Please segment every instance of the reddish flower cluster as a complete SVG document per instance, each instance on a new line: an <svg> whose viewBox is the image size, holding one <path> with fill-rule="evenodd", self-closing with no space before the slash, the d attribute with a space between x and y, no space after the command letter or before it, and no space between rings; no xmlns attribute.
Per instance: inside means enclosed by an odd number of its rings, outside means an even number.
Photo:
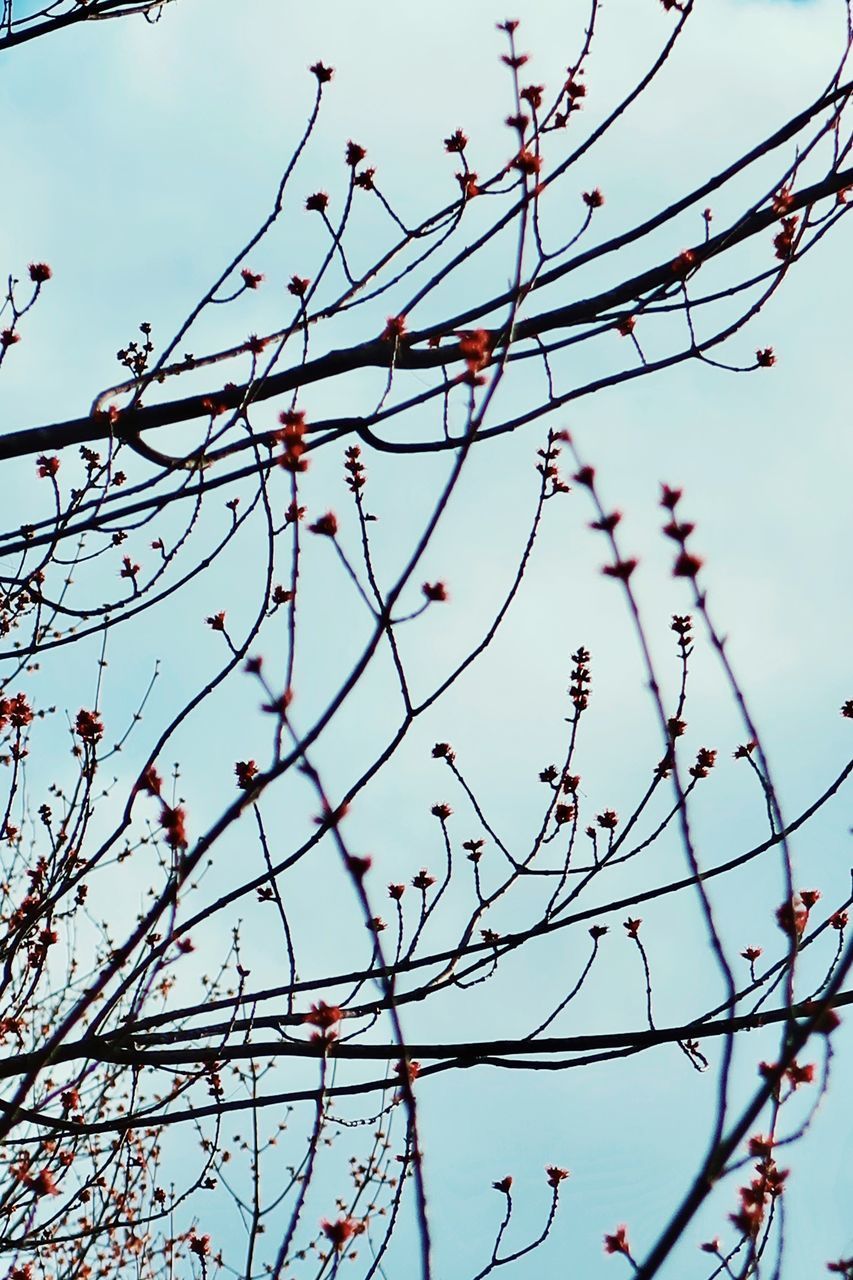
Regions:
<svg viewBox="0 0 853 1280"><path fill-rule="evenodd" d="M763 1157L755 1167L757 1175L748 1185L739 1189L740 1207L738 1211L730 1215L730 1219L737 1229L752 1240L756 1239L763 1223L767 1207L782 1194L789 1171L778 1169L768 1150L772 1145L771 1139L762 1139L759 1134L758 1139L753 1139L750 1144L750 1153L755 1154L760 1148Z"/></svg>
<svg viewBox="0 0 853 1280"><path fill-rule="evenodd" d="M799 220L795 214L782 219L782 226L773 239L775 255L780 261L787 261L793 256L795 239Z"/></svg>
<svg viewBox="0 0 853 1280"><path fill-rule="evenodd" d="M442 821L446 821L451 815L453 811L450 805L446 803L437 803L431 807L431 814Z"/></svg>
<svg viewBox="0 0 853 1280"><path fill-rule="evenodd" d="M363 1233L366 1228L363 1222L352 1217L340 1217L334 1221L322 1220L321 1227L324 1234L330 1241L336 1252L342 1251L348 1242L353 1236Z"/></svg>
<svg viewBox="0 0 853 1280"><path fill-rule="evenodd" d="M164 830L166 843L173 849L179 849L186 848L188 843L185 824L186 820L185 809L181 806L171 807L163 803L159 821L161 826Z"/></svg>
<svg viewBox="0 0 853 1280"><path fill-rule="evenodd" d="M717 754L716 750L714 750L703 747L697 753L696 763L689 770L689 774L695 779L703 779L707 777L710 771L714 766Z"/></svg>
<svg viewBox="0 0 853 1280"><path fill-rule="evenodd" d="M256 290L264 278L263 274L255 273L244 267L241 271L241 275L245 288L252 290Z"/></svg>
<svg viewBox="0 0 853 1280"><path fill-rule="evenodd" d="M526 176L532 176L536 174L541 170L542 160L540 156L528 148L523 148L514 158L511 166Z"/></svg>
<svg viewBox="0 0 853 1280"><path fill-rule="evenodd" d="M799 940L807 927L810 910L820 898L820 892L816 890L802 890L793 894L790 900L784 903L777 909L776 919L780 929L790 937Z"/></svg>
<svg viewBox="0 0 853 1280"><path fill-rule="evenodd" d="M345 154L346 163L349 167L354 168L365 159L367 153L364 147L351 140L347 144Z"/></svg>
<svg viewBox="0 0 853 1280"><path fill-rule="evenodd" d="M695 526L692 522L681 522L676 519L676 508L682 496L682 491L663 484L660 505L671 513L672 518L663 528L664 534L678 544L680 548L673 567L673 576L695 578L703 563L700 558L688 552L686 545L687 539L694 530Z"/></svg>
<svg viewBox="0 0 853 1280"><path fill-rule="evenodd" d="M304 437L306 428L304 411L289 409L278 414L281 429L276 432L274 438L283 445L283 451L278 460L281 467L294 473L302 473L308 469L308 460L304 457L306 446Z"/></svg>
<svg viewBox="0 0 853 1280"><path fill-rule="evenodd" d="M81 709L77 715L75 723L75 732L83 741L93 745L103 736L104 730L103 724L98 713Z"/></svg>
<svg viewBox="0 0 853 1280"><path fill-rule="evenodd" d="M801 1084L810 1084L814 1082L816 1071L814 1063L801 1065L794 1059L785 1070L782 1077L787 1080L793 1093ZM759 1065L759 1073L765 1078L770 1078L777 1069L777 1064L761 1061Z"/></svg>
<svg viewBox="0 0 853 1280"><path fill-rule="evenodd" d="M328 1031L341 1021L344 1013L339 1006L328 1005L325 1001L321 1000L312 1005L309 1012L303 1016L303 1022L319 1028L324 1031Z"/></svg>
<svg viewBox="0 0 853 1280"><path fill-rule="evenodd" d="M382 331L381 340L397 345L406 333L406 319L404 315L397 315L387 317L385 329Z"/></svg>
<svg viewBox="0 0 853 1280"><path fill-rule="evenodd" d="M491 359L493 338L489 331L484 329L476 329L460 334L459 351L466 364L466 373L465 380L471 385L482 385L482 379L477 376L481 371L487 367Z"/></svg>
<svg viewBox="0 0 853 1280"><path fill-rule="evenodd" d="M305 202L305 209L308 211L318 212L324 215L329 203L329 197L327 193L320 191L308 196Z"/></svg>
<svg viewBox="0 0 853 1280"><path fill-rule="evenodd" d="M444 148L447 153L457 153L461 154L465 149L469 140L461 128L457 128L449 137L444 139Z"/></svg>
<svg viewBox="0 0 853 1280"><path fill-rule="evenodd" d="M40 455L36 460L37 473L40 478L51 478L56 475L60 467L60 459L55 456Z"/></svg>
<svg viewBox="0 0 853 1280"><path fill-rule="evenodd" d="M33 720L33 712L27 701L26 695L20 692L10 698L0 697L0 731L4 728L7 723L18 729L26 727Z"/></svg>
<svg viewBox="0 0 853 1280"><path fill-rule="evenodd" d="M357 493L366 483L366 476L365 467L361 460L361 451L358 445L348 447L345 451L345 461L344 468L347 474L346 483L352 493Z"/></svg>
<svg viewBox="0 0 853 1280"><path fill-rule="evenodd" d="M430 583L426 582L422 584L422 592L428 602L445 602L449 599L447 589L444 583L440 582Z"/></svg>
<svg viewBox="0 0 853 1280"><path fill-rule="evenodd" d="M756 360L758 367L769 368L776 364L776 357L772 347L771 347L756 350Z"/></svg>
<svg viewBox="0 0 853 1280"><path fill-rule="evenodd" d="M316 77L319 85L322 85L330 82L334 74L334 69L325 65L320 60L308 68Z"/></svg>
<svg viewBox="0 0 853 1280"><path fill-rule="evenodd" d="M48 263L42 262L31 262L28 267L28 272L30 280L39 286L52 278L52 270Z"/></svg>
<svg viewBox="0 0 853 1280"><path fill-rule="evenodd" d="M603 206L605 202L604 196L600 189L597 187L589 191L583 193L582 197L583 201L590 210L594 210Z"/></svg>
<svg viewBox="0 0 853 1280"><path fill-rule="evenodd" d="M570 1176L569 1171L563 1168L555 1166L549 1166L545 1169L548 1185L556 1191L559 1187L561 1182Z"/></svg>
<svg viewBox="0 0 853 1280"><path fill-rule="evenodd" d="M480 189L477 184L478 174L474 171L468 169L463 172L458 172L455 176L461 188L464 200L470 199L480 194Z"/></svg>

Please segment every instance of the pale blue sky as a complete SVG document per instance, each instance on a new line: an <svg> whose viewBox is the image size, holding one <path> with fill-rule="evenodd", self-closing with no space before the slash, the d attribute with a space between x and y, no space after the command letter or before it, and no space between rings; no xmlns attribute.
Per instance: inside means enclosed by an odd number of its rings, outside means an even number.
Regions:
<svg viewBox="0 0 853 1280"><path fill-rule="evenodd" d="M249 259L268 285L208 318L183 349L198 351L280 325L284 280L308 273L320 241L299 204L316 187L343 190L342 146L350 136L366 145L384 189L408 216L454 191L440 139L461 124L484 172L508 158L508 98L493 0L402 7L383 1L296 6L270 0L179 0L155 27L135 20L94 25L14 50L0 66L1 270L20 274L31 259L50 261L56 275L2 373L3 431L79 414L118 373L114 353L145 319L166 336L264 214L312 96L306 65L319 57L337 68L320 128L295 186L284 228ZM774 345L778 366L745 378L692 366L595 397L560 416L598 471L606 501L625 510L625 546L643 559L636 579L658 654L669 653L668 615L689 609L687 589L669 577L670 550L658 536L657 482L683 484L706 564L710 598L775 767L785 814L794 816L849 755L849 728L837 711L849 693L849 413L848 402L850 255L844 225L815 251L731 352L746 363L757 346ZM626 1220L641 1257L676 1202L705 1140L711 1081L692 1072L674 1047L625 1065L561 1074L470 1072L420 1087L430 1199L436 1224L437 1275L462 1280L481 1266L501 1205L489 1182L511 1170L517 1177L519 1239L536 1228L545 1208L544 1163L567 1164L573 1175L552 1240L511 1274L527 1278L626 1274L623 1260L603 1258L600 1235ZM596 572L604 554L585 526L591 514L579 492L549 515L523 600L490 653L355 808L346 832L355 847L371 848L381 875L400 879L440 856L428 805L453 794L427 750L436 738L452 740L502 832L521 841L540 804L534 774L559 751L569 653L581 643L593 650L596 694L581 766L591 805L628 811L655 749L655 725L620 592ZM602 236L666 202L806 104L829 77L841 43L844 5L834 1L722 0L699 5L694 27L661 83L577 176L577 189L603 187ZM414 666L426 675L452 662L503 588L508 557L519 549L535 494L531 465L541 428L476 455L421 576L448 579L454 600L407 636ZM132 710L158 656L164 671L126 769L129 780L174 701L218 654L200 619L222 607L235 619L252 608L251 534L217 572L134 635L113 639L103 708L110 724ZM793 1162L784 1280L820 1273L824 1260L851 1252L850 1203L850 1031L839 1033L836 1088ZM698 744L720 748L720 765L695 804L701 860L714 863L763 837L761 798L729 753L744 736L710 654L697 653L688 718ZM501 988L481 987L461 1028L451 1006L419 1009L404 1024L411 1036L523 1034L549 1004L548 975L576 972L587 936L557 936L508 966ZM240 683L166 754L180 760L194 831L219 812L235 758L264 757L265 727ZM643 911L663 1024L713 1001L699 919L694 904ZM609 0L591 68L586 128L659 44L673 21L655 0ZM325 547L311 546L306 576L313 642L302 650L296 705L308 720L364 624L354 607L333 630L323 623L331 590L345 592ZM445 463L371 459L371 501L389 532L377 545L379 565L390 576L446 468ZM556 1026L568 1033L642 1025L643 1005L636 958L614 916L603 976ZM316 919L317 863L297 885L305 973L333 971L349 953L358 922L347 884L328 879L328 908ZM573 55L586 7L562 0L525 5L520 45L531 52L530 79L554 84ZM781 895L778 861L717 892L728 940L780 948L771 912ZM794 843L798 883L820 887L829 903L849 892L844 797ZM321 763L339 786L396 716L389 684L379 677L344 715ZM91 701L93 650L46 660L38 696L75 710ZM319 459L307 482L308 502L347 511L339 457ZM32 462L10 468L8 526L30 514ZM753 1037L742 1048L736 1087L748 1097L757 1057L772 1056L774 1039ZM725 1233L734 1193L719 1197L689 1241ZM336 387L304 397L310 414L350 411L349 393ZM704 1258L688 1244L664 1275L703 1276ZM659 242L662 256L699 237L695 218ZM252 971L265 973L263 936L249 915ZM654 864L654 881L682 864L674 840ZM284 825L298 799L286 786L273 814ZM399 1254L390 1280L412 1272ZM619 885L646 885L646 867ZM500 289L510 268L491 262ZM738 208L721 200L720 225ZM471 286L496 286L475 269Z"/></svg>

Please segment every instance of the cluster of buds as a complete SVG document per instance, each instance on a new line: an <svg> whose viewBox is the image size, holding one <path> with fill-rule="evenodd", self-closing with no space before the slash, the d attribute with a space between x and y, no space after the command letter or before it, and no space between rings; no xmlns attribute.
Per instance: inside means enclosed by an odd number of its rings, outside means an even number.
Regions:
<svg viewBox="0 0 853 1280"><path fill-rule="evenodd" d="M468 860L475 864L479 862L482 856L483 849L485 841L478 837L477 839L470 839L463 842L462 847L466 850Z"/></svg>
<svg viewBox="0 0 853 1280"><path fill-rule="evenodd" d="M304 411L290 409L279 414L281 429L275 433L275 440L283 445L283 451L278 460L281 467L294 473L306 472L309 462L304 456L306 446L304 437L306 428Z"/></svg>
<svg viewBox="0 0 853 1280"><path fill-rule="evenodd" d="M8 723L18 730L30 724L33 718L33 712L24 693L20 692L10 698L0 697L0 730L4 729Z"/></svg>
<svg viewBox="0 0 853 1280"><path fill-rule="evenodd" d="M144 373L148 366L150 356L153 351L153 344L150 336L152 326L147 322L143 322L139 327L143 340L141 344L135 341L131 341L126 348L120 349L116 354L117 360L135 377L139 377Z"/></svg>
<svg viewBox="0 0 853 1280"><path fill-rule="evenodd" d="M663 484L660 505L670 513L670 519L663 529L664 534L675 542L680 549L673 568L673 576L694 579L702 565L702 560L688 551L686 546L687 540L696 526L692 523L677 520L676 509L682 496L682 491Z"/></svg>
<svg viewBox="0 0 853 1280"><path fill-rule="evenodd" d="M821 897L820 891L804 889L793 894L791 898L778 908L776 914L776 919L780 929L789 937L799 942L807 926L810 910Z"/></svg>
<svg viewBox="0 0 853 1280"><path fill-rule="evenodd" d="M311 1035L312 1042L324 1044L330 1043L338 1037L335 1028L344 1016L340 1006L328 1005L325 1001L321 1000L311 1005L310 1011L303 1016L303 1022L318 1029Z"/></svg>
<svg viewBox="0 0 853 1280"><path fill-rule="evenodd" d="M695 251L690 249L685 249L671 262L670 269L673 275L678 279L684 281L696 269L699 264L697 255Z"/></svg>
<svg viewBox="0 0 853 1280"><path fill-rule="evenodd" d="M351 1216L342 1216L333 1221L322 1219L321 1226L323 1233L330 1242L336 1253L342 1252L352 1237L363 1233L366 1229L366 1223Z"/></svg>
<svg viewBox="0 0 853 1280"><path fill-rule="evenodd" d="M186 829L186 814L182 805L170 806L162 798L162 779L153 765L149 765L144 771L138 784L138 789L159 800L161 805L160 826L164 829L166 843L173 849L177 850L186 848L188 844Z"/></svg>
<svg viewBox="0 0 853 1280"><path fill-rule="evenodd" d="M695 764L689 769L689 773L693 778L697 780L706 778L716 762L717 751L704 747L699 749Z"/></svg>
<svg viewBox="0 0 853 1280"><path fill-rule="evenodd" d="M560 453L559 442L564 441L568 438L568 432L549 430L546 447L537 451L537 455L541 460L536 467L537 471L542 475L545 488L544 497L547 499L559 493L566 493L570 492L570 486L561 478L556 461Z"/></svg>
<svg viewBox="0 0 853 1280"><path fill-rule="evenodd" d="M346 460L344 466L346 473L346 484L355 495L366 484L366 474L364 465L361 461L361 451L358 445L348 447L345 451Z"/></svg>
<svg viewBox="0 0 853 1280"><path fill-rule="evenodd" d="M794 244L799 220L795 214L782 218L782 226L773 239L775 255L780 261L787 261L792 258L794 251Z"/></svg>
<svg viewBox="0 0 853 1280"><path fill-rule="evenodd" d="M471 386L481 386L485 380L481 373L489 364L492 353L493 337L487 329L476 329L460 333L459 351L466 364L466 371L461 380Z"/></svg>
<svg viewBox="0 0 853 1280"><path fill-rule="evenodd" d="M569 695L577 713L581 713L588 707L591 688L591 677L589 666L591 656L589 651L581 646L572 656L573 668L571 672L571 684L569 690Z"/></svg>
<svg viewBox="0 0 853 1280"><path fill-rule="evenodd" d="M759 1135L750 1141L750 1154L762 1156L755 1168L757 1176L746 1186L739 1188L740 1206L737 1212L730 1215L730 1220L742 1234L752 1240L756 1239L764 1221L767 1208L783 1193L785 1181L789 1171L779 1169L771 1155L773 1143L770 1138L763 1138Z"/></svg>

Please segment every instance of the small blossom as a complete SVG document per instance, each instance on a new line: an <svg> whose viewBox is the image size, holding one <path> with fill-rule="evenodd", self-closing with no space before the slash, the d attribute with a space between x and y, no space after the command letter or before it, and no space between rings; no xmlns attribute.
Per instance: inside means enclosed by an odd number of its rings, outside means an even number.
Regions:
<svg viewBox="0 0 853 1280"><path fill-rule="evenodd" d="M30 280L35 284L39 285L51 279L52 275L52 270L48 263L42 262L31 262L28 267L28 272Z"/></svg>
<svg viewBox="0 0 853 1280"><path fill-rule="evenodd" d="M431 807L431 814L444 822L453 813L451 806L446 803L437 803Z"/></svg>
<svg viewBox="0 0 853 1280"><path fill-rule="evenodd" d="M605 199L600 189L597 187L590 191L584 192L582 196L583 201L590 210L602 207L605 203Z"/></svg>
<svg viewBox="0 0 853 1280"><path fill-rule="evenodd" d="M302 1022L324 1030L329 1030L342 1020L343 1013L340 1007L328 1004L321 999L316 1004L312 1004L309 1012L303 1015Z"/></svg>
<svg viewBox="0 0 853 1280"><path fill-rule="evenodd" d="M179 806L173 808L164 804L160 817L160 825L164 828L166 843L174 849L186 847L188 842L185 825L186 816L184 808Z"/></svg>
<svg viewBox="0 0 853 1280"><path fill-rule="evenodd" d="M39 478L53 478L57 473L60 466L60 459L55 456L40 455L36 461L37 471Z"/></svg>
<svg viewBox="0 0 853 1280"><path fill-rule="evenodd" d="M637 939L639 934L639 929L642 922L641 918L634 919L630 918L624 922L624 928L626 929L628 936L634 939Z"/></svg>
<svg viewBox="0 0 853 1280"><path fill-rule="evenodd" d="M683 550L676 559L673 569L673 576L682 577L695 578L700 570L703 562L700 558Z"/></svg>
<svg viewBox="0 0 853 1280"><path fill-rule="evenodd" d="M548 1185L556 1190L562 1181L566 1179L570 1176L569 1171L563 1168L555 1166L549 1166L545 1169Z"/></svg>
<svg viewBox="0 0 853 1280"><path fill-rule="evenodd" d="M671 263L671 270L674 275L683 279L697 266L697 255L693 250L687 249L681 252Z"/></svg>
<svg viewBox="0 0 853 1280"><path fill-rule="evenodd" d="M190 1252L201 1258L208 1257L211 1251L210 1235L204 1235L199 1236L195 1234L190 1237L189 1246Z"/></svg>
<svg viewBox="0 0 853 1280"><path fill-rule="evenodd" d="M332 512L328 512L318 518L314 523L308 526L310 532L319 535L333 537L338 533L338 525L336 516Z"/></svg>
<svg viewBox="0 0 853 1280"><path fill-rule="evenodd" d="M613 1234L606 1234L604 1237L604 1249L606 1253L611 1254L621 1253L630 1257L630 1248L627 1236L627 1227L624 1225L620 1225Z"/></svg>
<svg viewBox="0 0 853 1280"><path fill-rule="evenodd" d="M329 197L327 193L320 191L308 196L305 202L305 207L306 211L320 212L324 214L329 204Z"/></svg>
<svg viewBox="0 0 853 1280"><path fill-rule="evenodd" d="M75 723L75 731L82 740L93 744L100 740L104 732L104 727L98 712L81 709L77 715Z"/></svg>
<svg viewBox="0 0 853 1280"><path fill-rule="evenodd" d="M287 286L288 292L295 296L300 298L304 297L307 292L310 285L310 280L293 275L290 280Z"/></svg>
<svg viewBox="0 0 853 1280"><path fill-rule="evenodd" d="M507 1175L499 1180L492 1183L493 1189L508 1195L511 1189L513 1182L513 1178L511 1175Z"/></svg>
<svg viewBox="0 0 853 1280"><path fill-rule="evenodd" d="M330 82L334 74L334 69L325 65L320 60L309 67L310 72L316 77L320 85Z"/></svg>
<svg viewBox="0 0 853 1280"><path fill-rule="evenodd" d="M235 772L237 779L237 784L240 789L246 790L250 790L254 779L258 773L258 769L254 760L240 761L235 764Z"/></svg>
<svg viewBox="0 0 853 1280"><path fill-rule="evenodd" d="M346 866L348 871L352 874L355 879L361 881L369 870L372 864L372 859L368 856L349 855L346 859Z"/></svg>
<svg viewBox="0 0 853 1280"><path fill-rule="evenodd" d="M354 169L366 156L366 149L362 146L350 140L347 144L345 155L346 164Z"/></svg>
<svg viewBox="0 0 853 1280"><path fill-rule="evenodd" d="M638 564L636 557L623 560L619 560L612 564L603 566L602 573L606 576L612 577L621 581L627 582L632 575Z"/></svg>
<svg viewBox="0 0 853 1280"><path fill-rule="evenodd" d="M242 268L241 274L245 287L251 290L256 290L265 277L261 274L255 273L247 268Z"/></svg>
<svg viewBox="0 0 853 1280"><path fill-rule="evenodd" d="M422 584L422 592L428 602L445 602L449 599L445 583L439 581L434 583L428 583L426 582Z"/></svg>
<svg viewBox="0 0 853 1280"><path fill-rule="evenodd" d="M457 128L449 137L444 139L444 148L447 153L462 153L465 149L468 143L467 137L461 128Z"/></svg>
<svg viewBox="0 0 853 1280"><path fill-rule="evenodd" d="M523 174L530 176L539 173L542 163L541 156L526 148L521 150L512 162L512 167L516 169Z"/></svg>
<svg viewBox="0 0 853 1280"><path fill-rule="evenodd" d="M397 315L387 317L386 325L381 336L382 341L397 343L402 338L406 331L406 319L404 315Z"/></svg>
<svg viewBox="0 0 853 1280"><path fill-rule="evenodd" d="M759 367L768 368L776 364L776 357L772 347L771 347L756 350L756 362Z"/></svg>

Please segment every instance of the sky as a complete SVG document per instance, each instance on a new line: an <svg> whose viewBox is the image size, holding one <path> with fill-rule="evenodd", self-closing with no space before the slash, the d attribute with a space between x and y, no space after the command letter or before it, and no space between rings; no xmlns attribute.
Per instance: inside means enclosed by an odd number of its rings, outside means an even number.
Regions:
<svg viewBox="0 0 853 1280"><path fill-rule="evenodd" d="M3 432L78 415L120 374L114 357L144 319L163 340L263 217L309 108L314 84L304 68L318 57L337 68L322 118L279 230L251 256L266 286L203 319L189 349L210 349L280 325L284 282L317 257L318 231L299 211L307 192L341 190L346 139L362 141L389 197L409 218L455 191L441 139L461 125L484 173L508 158L508 87L492 0L401 7L384 1L296 6L265 0L176 0L153 26L134 19L93 24L12 51L0 67L4 196L0 213L0 266L7 275L46 259L55 275L0 378ZM850 691L848 312L852 263L843 223L806 260L730 352L735 363L772 344L779 362L748 377L690 365L583 400L558 416L597 471L606 503L624 511L625 545L642 560L636 581L655 653L676 677L667 619L690 608L686 585L672 580L656 502L659 482L681 485L706 565L709 599L773 765L785 815L798 814L848 759L850 726L837 713ZM511 1243L536 1233L547 1208L544 1164L568 1165L573 1179L551 1238L512 1275L615 1274L625 1261L603 1257L601 1234L626 1221L641 1257L675 1205L706 1138L710 1086L673 1048L588 1072L501 1073L487 1068L424 1082L419 1093L438 1274L456 1280L480 1269L502 1206L490 1182L513 1171L518 1191ZM521 844L537 812L536 772L561 749L570 653L581 644L593 650L595 695L582 764L590 811L631 808L656 740L654 719L623 599L599 571L605 553L587 526L592 514L578 491L549 516L518 606L490 651L358 802L346 831L355 846L370 848L383 875L405 877L442 856L427 809L440 797L463 809L428 754L432 741L450 740L505 837ZM711 173L811 100L831 76L843 39L844 5L833 0L724 0L703 4L668 72L576 174L577 192L599 185L607 196L595 234L610 235ZM535 502L534 456L544 429L539 425L475 456L421 571L450 585L447 612L430 611L405 640L420 688L455 661L505 589ZM222 608L242 622L255 601L253 531L169 607L109 644L104 716L117 725L133 714L157 660L162 673L118 775L127 784L175 703L219 658L202 618ZM849 1147L853 1125L841 1082L850 1071L850 1033L837 1036L836 1085L794 1157L783 1278L817 1273L827 1259L851 1254ZM719 747L719 769L698 797L694 816L701 859L715 863L764 836L761 798L730 754L745 735L712 654L699 648L690 689L691 742ZM583 948L560 933L465 1000L412 1013L411 1036L521 1035L548 1006L550 983L576 972ZM234 760L261 753L266 725L239 682L171 744L195 823L219 813ZM324 546L306 548L306 645L299 657L296 706L307 722L367 632ZM662 1024L715 1000L695 902L644 913ZM612 0L603 7L583 127L590 127L664 39L673 19L653 0ZM370 500L381 515L375 555L387 581L401 562L447 468L445 460L370 458ZM336 971L350 953L358 919L349 889L327 853L294 882L306 972ZM604 975L555 1026L568 1033L641 1025L644 1008L635 957L613 917ZM320 756L325 775L341 788L398 714L385 669L341 717ZM794 843L796 883L816 885L830 903L849 893L848 805L841 796ZM576 2L539 0L520 15L531 78L556 85L577 46L586 10ZM782 893L778 860L720 889L717 901L730 945L780 946L771 914ZM92 646L45 655L38 696L74 712L93 698ZM422 308L421 323L465 306L468 290L502 289L510 267L502 250ZM725 1230L730 1194L696 1225L666 1276L706 1275L696 1243ZM6 466L9 528L45 501L30 460ZM338 455L318 458L307 482L311 510L347 507ZM305 396L310 416L341 412L376 390L367 375ZM773 1054L773 1038L739 1046L736 1094L750 1096L757 1057ZM250 919L246 948L256 975L269 972L270 943ZM701 235L694 215L655 243L662 257ZM287 784L272 812L283 827L303 802ZM682 864L675 842L655 857L654 882ZM384 234L377 220L364 220L365 261ZM626 358L620 347L590 356L592 371ZM714 210L720 226L737 211L741 190ZM351 340L366 336L357 313L337 330ZM365 333L376 333L387 312L381 299ZM524 380L507 391L507 403L525 402ZM228 883L228 870L213 869L209 891ZM585 356L562 372L585 380ZM623 883L645 887L646 863Z"/></svg>

